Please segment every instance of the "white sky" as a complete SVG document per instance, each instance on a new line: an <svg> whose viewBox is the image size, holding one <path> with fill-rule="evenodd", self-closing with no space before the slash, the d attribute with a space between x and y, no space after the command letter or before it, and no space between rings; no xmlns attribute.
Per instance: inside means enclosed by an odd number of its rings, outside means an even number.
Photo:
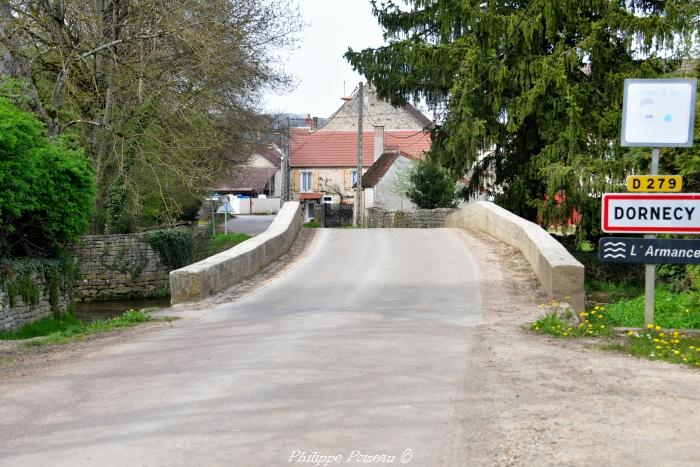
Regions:
<svg viewBox="0 0 700 467"><path fill-rule="evenodd" d="M351 65L342 57L348 47L358 50L369 47L375 47L383 45L382 32L376 19L371 13L371 6L369 0L298 0L300 11L307 26L301 34L298 48L287 54L286 71L298 80L298 86L292 92L282 95L266 94L264 108L268 112L308 113L316 117L328 118L342 103L343 83L345 80L345 93L349 96L361 79L360 75L352 71Z"/></svg>

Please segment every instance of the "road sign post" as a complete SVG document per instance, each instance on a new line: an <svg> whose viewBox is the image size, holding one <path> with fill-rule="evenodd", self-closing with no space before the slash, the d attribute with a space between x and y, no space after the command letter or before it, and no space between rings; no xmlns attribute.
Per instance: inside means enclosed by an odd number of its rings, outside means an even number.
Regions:
<svg viewBox="0 0 700 467"><path fill-rule="evenodd" d="M655 264L646 264L645 269L645 326L648 326L654 323L655 284ZM659 148L657 147L652 149L651 175L654 176L658 175L658 171L660 152ZM647 238L655 238L655 235L647 235Z"/></svg>
<svg viewBox="0 0 700 467"><path fill-rule="evenodd" d="M651 178L657 178L658 172L660 147L691 147L693 142L695 104L697 83L696 79L626 79L624 83L623 114L621 129L621 146L638 147L652 147ZM645 268L645 325L653 324L654 312L655 264L647 264ZM603 205L603 231L610 232L616 230L605 230L606 201L604 196ZM651 230L641 232L648 232L647 239L655 239L653 225ZM641 209L636 211L640 223L643 219ZM631 232L635 231L636 226L630 226L626 231ZM658 212L667 212L660 206L656 206ZM659 188L651 191L670 191ZM664 224L667 219L660 219Z"/></svg>

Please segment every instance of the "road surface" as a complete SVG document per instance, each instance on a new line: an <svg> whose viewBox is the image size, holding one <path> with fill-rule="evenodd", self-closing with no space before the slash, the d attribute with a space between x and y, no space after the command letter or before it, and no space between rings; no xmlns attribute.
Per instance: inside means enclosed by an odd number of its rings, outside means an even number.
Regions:
<svg viewBox="0 0 700 467"><path fill-rule="evenodd" d="M228 220L227 224L228 232L235 232L244 233L250 235L256 235L265 231L277 215L238 215L234 218ZM218 228L223 231L224 227L222 226Z"/></svg>
<svg viewBox="0 0 700 467"><path fill-rule="evenodd" d="M318 466L322 465L503 466L617 465L622 466L699 465L697 426L700 419L700 372L677 365L644 360L601 349L596 339L557 339L528 332L526 327L544 312L538 306L544 299L529 267L518 252L481 234L452 230L319 229L307 255L262 287L232 303L216 304L220 297L169 310L183 317L170 328L141 328L81 347L69 358L54 358L48 366L10 372L0 382L0 466Z"/></svg>
<svg viewBox="0 0 700 467"><path fill-rule="evenodd" d="M87 357L52 368L30 379L0 382L0 463L7 465L284 465L290 459L300 461L316 452L358 462L366 455L395 456L397 465L402 455L414 465L427 465L452 459L458 466L465 388L479 383L467 381L472 328L480 319L480 295L474 284L479 270L458 235L448 230L339 230L323 231L309 255L283 277L238 302L219 307L175 327L134 341L104 348Z"/></svg>

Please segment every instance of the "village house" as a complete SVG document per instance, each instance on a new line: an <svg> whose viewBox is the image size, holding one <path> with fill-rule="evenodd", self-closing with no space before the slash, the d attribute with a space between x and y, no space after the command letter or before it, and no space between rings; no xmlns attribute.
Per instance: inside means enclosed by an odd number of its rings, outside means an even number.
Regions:
<svg viewBox="0 0 700 467"><path fill-rule="evenodd" d="M406 194L410 170L417 159L399 151L383 153L379 158L364 174L362 178L363 198L363 205L365 209L378 208L390 211L413 211L416 207L408 198Z"/></svg>
<svg viewBox="0 0 700 467"><path fill-rule="evenodd" d="M236 214L271 213L277 213L281 206L282 182L281 166L282 158L282 151L275 144L259 144L254 147L250 157L244 165L236 165L223 177L219 184L215 185L214 190L218 195L228 195Z"/></svg>
<svg viewBox="0 0 700 467"><path fill-rule="evenodd" d="M292 198L303 203L307 219L312 218L315 205L319 203L352 203L357 179L357 130L358 118L357 93L355 93L319 128L291 128L290 133L290 175ZM421 158L430 148L430 136L426 129L432 124L429 119L409 104L399 109L378 99L373 88L366 86L364 94L363 131L363 174L386 152L399 152L413 158Z"/></svg>

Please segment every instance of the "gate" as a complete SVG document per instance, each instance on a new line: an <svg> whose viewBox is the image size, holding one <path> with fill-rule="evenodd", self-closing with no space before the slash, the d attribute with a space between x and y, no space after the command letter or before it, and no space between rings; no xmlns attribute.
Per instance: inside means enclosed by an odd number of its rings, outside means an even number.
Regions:
<svg viewBox="0 0 700 467"><path fill-rule="evenodd" d="M323 227L334 227L351 226L353 222L353 205L345 204L323 204Z"/></svg>

